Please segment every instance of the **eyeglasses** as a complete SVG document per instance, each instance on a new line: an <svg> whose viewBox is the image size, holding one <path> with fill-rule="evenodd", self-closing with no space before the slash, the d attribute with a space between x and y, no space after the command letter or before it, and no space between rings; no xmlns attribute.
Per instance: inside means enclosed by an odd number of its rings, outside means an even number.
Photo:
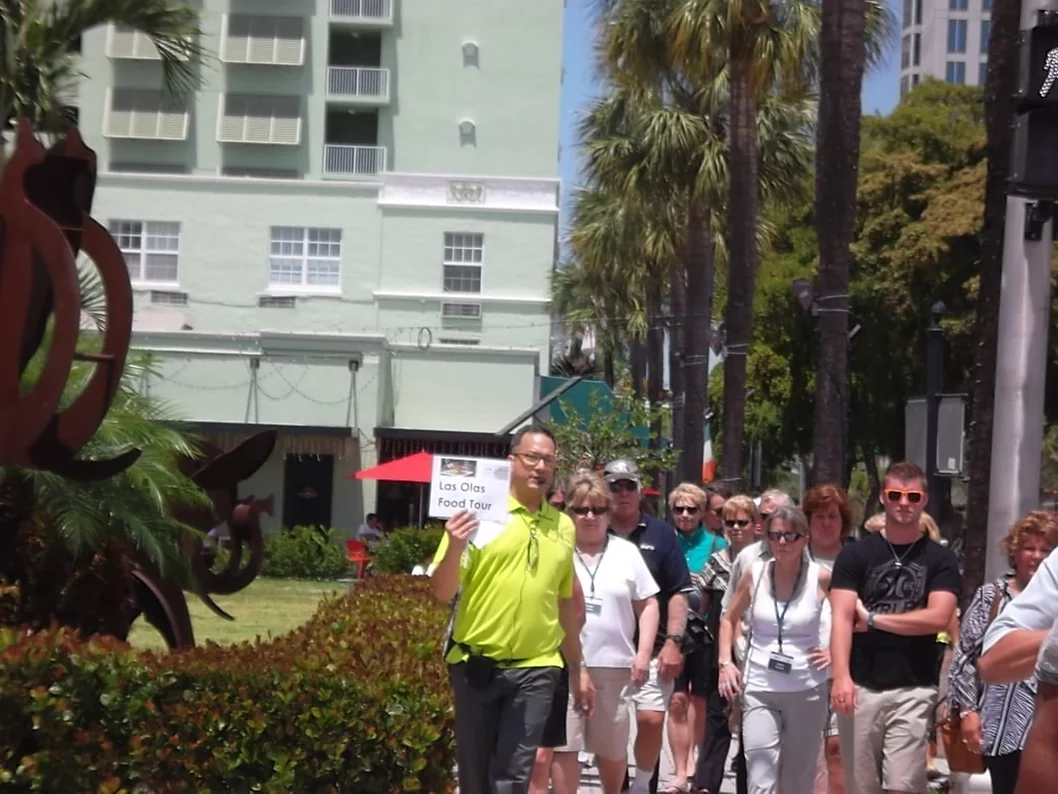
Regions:
<svg viewBox="0 0 1058 794"><path fill-rule="evenodd" d="M542 463L548 468L554 467L558 460L553 456L547 456L532 452L513 452L512 455L519 457L529 468L534 468Z"/></svg>
<svg viewBox="0 0 1058 794"><path fill-rule="evenodd" d="M609 488L612 493L631 492L637 491L639 487L637 483L629 480L621 480L609 483Z"/></svg>
<svg viewBox="0 0 1058 794"><path fill-rule="evenodd" d="M589 505L569 508L570 512L579 517L585 517L590 514L594 516L604 516L609 512L609 508L604 506L593 506Z"/></svg>
<svg viewBox="0 0 1058 794"><path fill-rule="evenodd" d="M672 509L674 514L683 515L694 515L699 512L700 508L696 506L676 506Z"/></svg>
<svg viewBox="0 0 1058 794"><path fill-rule="evenodd" d="M744 529L751 523L748 519L725 519L724 525L729 528L735 528Z"/></svg>
<svg viewBox="0 0 1058 794"><path fill-rule="evenodd" d="M916 490L886 489L885 494L887 501L894 503L899 503L903 496L907 498L908 503L913 504L917 504L921 502L924 496L924 492Z"/></svg>
<svg viewBox="0 0 1058 794"><path fill-rule="evenodd" d="M775 532L768 531L768 538L774 542L784 541L791 544L805 537L803 534L795 531Z"/></svg>

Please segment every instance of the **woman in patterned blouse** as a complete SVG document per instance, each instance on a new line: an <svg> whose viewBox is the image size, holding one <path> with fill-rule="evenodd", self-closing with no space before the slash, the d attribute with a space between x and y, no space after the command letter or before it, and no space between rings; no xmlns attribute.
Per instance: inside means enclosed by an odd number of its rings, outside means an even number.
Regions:
<svg viewBox="0 0 1058 794"><path fill-rule="evenodd" d="M1021 754L1032 719L1036 686L1035 679L996 685L983 685L976 669L987 627L1008 602L1024 589L1040 564L1058 544L1058 520L1048 512L1034 511L1026 515L1012 527L1003 542L1003 548L1008 556L1012 573L998 580L984 584L977 590L963 618L959 639L953 655L949 683L949 703L952 717L960 719L963 737L968 749L984 756L991 777L993 794L1015 794Z"/></svg>

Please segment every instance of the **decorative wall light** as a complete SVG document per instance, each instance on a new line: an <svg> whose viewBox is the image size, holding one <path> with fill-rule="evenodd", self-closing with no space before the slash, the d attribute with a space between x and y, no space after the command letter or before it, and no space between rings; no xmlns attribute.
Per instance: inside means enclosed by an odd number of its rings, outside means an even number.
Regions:
<svg viewBox="0 0 1058 794"><path fill-rule="evenodd" d="M474 41L468 40L463 42L462 47L463 62L465 66L478 66L479 62L479 45Z"/></svg>
<svg viewBox="0 0 1058 794"><path fill-rule="evenodd" d="M471 119L464 119L459 122L459 130L460 144L473 146L476 145L476 125Z"/></svg>

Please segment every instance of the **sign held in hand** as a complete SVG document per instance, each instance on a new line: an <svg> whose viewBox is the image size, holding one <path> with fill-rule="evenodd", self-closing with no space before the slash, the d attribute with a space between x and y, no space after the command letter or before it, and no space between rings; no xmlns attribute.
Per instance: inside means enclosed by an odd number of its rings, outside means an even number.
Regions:
<svg viewBox="0 0 1058 794"><path fill-rule="evenodd" d="M505 459L475 458L449 456L434 454L432 467L430 499L428 512L431 517L447 518L462 510L469 510L481 521L505 522L507 517L507 506L511 467L510 461Z"/></svg>

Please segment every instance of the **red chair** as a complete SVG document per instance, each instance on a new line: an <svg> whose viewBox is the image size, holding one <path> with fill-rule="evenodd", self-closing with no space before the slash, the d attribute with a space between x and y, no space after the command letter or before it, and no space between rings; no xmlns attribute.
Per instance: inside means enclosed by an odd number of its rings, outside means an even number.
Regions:
<svg viewBox="0 0 1058 794"><path fill-rule="evenodd" d="M357 578L364 578L367 566L371 559L365 543L357 540L346 540L347 560L352 564L357 565Z"/></svg>

